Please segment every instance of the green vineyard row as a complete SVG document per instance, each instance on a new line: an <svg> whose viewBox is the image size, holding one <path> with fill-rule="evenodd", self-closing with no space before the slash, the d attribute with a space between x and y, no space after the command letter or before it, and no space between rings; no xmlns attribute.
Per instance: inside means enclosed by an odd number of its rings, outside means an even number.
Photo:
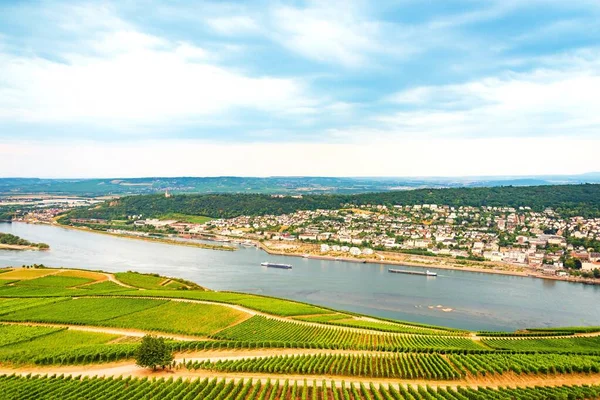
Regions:
<svg viewBox="0 0 600 400"><path fill-rule="evenodd" d="M597 399L600 395L600 386L575 386L512 388L505 387L494 389L482 387L476 388L433 388L429 386L416 386L360 384L337 384L333 381L328 384L324 381L318 386L316 381L312 384L275 380L262 383L249 380L230 381L213 379L194 380L176 379L101 378L52 376L48 377L31 376L21 377L13 376L0 376L1 399L37 400L54 399L68 400L83 399L114 400L125 399L130 400L145 399L202 400L274 400L278 399L297 400L482 400L490 399L507 400L528 400Z"/></svg>

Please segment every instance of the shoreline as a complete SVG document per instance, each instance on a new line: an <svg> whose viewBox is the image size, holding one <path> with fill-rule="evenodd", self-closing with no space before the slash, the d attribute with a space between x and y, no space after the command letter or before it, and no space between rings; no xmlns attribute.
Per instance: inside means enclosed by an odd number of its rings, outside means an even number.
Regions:
<svg viewBox="0 0 600 400"><path fill-rule="evenodd" d="M270 255L288 256L320 260L370 264L379 264L397 266L405 266L469 272L520 277L527 277L547 280L590 285L600 285L600 280L596 280L574 277L563 277L539 274L532 271L524 271L493 269L494 265L489 265L489 268L468 266L458 266L446 265L445 262L449 260L458 261L450 258L433 257L421 255L412 255L404 253L394 253L395 256L406 257L406 259L399 260L371 259L342 256L308 254L304 252L287 252L271 248L260 241L249 239L243 241L253 243L255 247ZM21 221L13 221L13 223L40 224L81 231L108 235L121 238L199 248L226 251L237 251L236 247L231 246L215 245L179 240L145 237L119 234L97 230L85 227L79 227L55 223L51 224L42 222L36 223ZM410 257L421 258L422 262L416 261ZM207 238L206 241L217 241L219 240Z"/></svg>
<svg viewBox="0 0 600 400"><path fill-rule="evenodd" d="M318 255L302 253L280 251L269 247L263 243L254 241L256 246L270 255L276 255L296 257L319 260L347 262L369 264L379 264L395 266L403 266L460 271L520 277L526 277L556 281L560 281L592 285L600 285L600 280L596 280L574 277L563 277L539 274L533 271L529 272L524 271L504 270L488 268L480 268L469 266L459 266L444 265L441 258L418 255L418 256L405 254L408 259L410 256L424 258L422 263L410 259L406 260L364 259L366 258L345 257L326 255ZM403 257L403 253L397 253Z"/></svg>
<svg viewBox="0 0 600 400"><path fill-rule="evenodd" d="M58 223L49 223L39 222L37 223L21 221L14 221L11 223L18 223L46 225L80 231L101 234L121 238L138 240L150 242L199 248L211 250L228 251L236 251L235 247L219 245L213 245L202 243L187 241L183 241L166 238L158 238L141 236L129 235L115 233L97 230L85 227L79 227L68 225L62 225Z"/></svg>
<svg viewBox="0 0 600 400"><path fill-rule="evenodd" d="M6 244L0 244L0 250L4 250L25 251L30 250L37 251L41 251L43 250L35 246L14 245Z"/></svg>

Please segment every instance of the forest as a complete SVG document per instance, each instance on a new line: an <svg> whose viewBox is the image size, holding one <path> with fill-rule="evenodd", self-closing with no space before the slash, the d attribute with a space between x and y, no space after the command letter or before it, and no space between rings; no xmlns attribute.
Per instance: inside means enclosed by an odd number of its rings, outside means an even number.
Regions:
<svg viewBox="0 0 600 400"><path fill-rule="evenodd" d="M117 201L106 202L94 209L78 209L71 212L62 221L67 222L73 218L123 219L131 215L141 215L145 218L160 217L170 213L176 213L207 216L215 218L230 218L242 215L254 216L258 215L291 213L299 210L332 209L342 208L348 204L361 205L392 205L432 204L456 206L508 206L513 207L528 206L537 211L550 207L563 216L600 217L600 185L596 184L513 187L426 189L346 195L307 195L300 198L288 196L282 197L260 194L203 194L199 195L187 194L168 197L161 195L144 195L124 197Z"/></svg>

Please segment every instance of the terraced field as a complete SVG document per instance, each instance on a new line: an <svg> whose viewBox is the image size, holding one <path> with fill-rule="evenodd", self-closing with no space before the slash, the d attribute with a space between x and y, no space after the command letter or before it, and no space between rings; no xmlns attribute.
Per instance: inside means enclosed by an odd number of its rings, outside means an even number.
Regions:
<svg viewBox="0 0 600 400"><path fill-rule="evenodd" d="M342 349L401 351L420 350L446 350L450 351L463 350L485 350L482 346L468 338L424 335L397 335L375 332L370 333L365 330L349 330L323 326L308 325L297 322L287 322L268 318L261 316L255 316L243 323L232 327L218 333L214 337L220 339L255 342L266 341L272 341L307 344L312 344L316 347Z"/></svg>
<svg viewBox="0 0 600 400"><path fill-rule="evenodd" d="M600 335L593 337L577 337L555 338L539 338L517 339L485 339L481 342L492 348L496 349L518 351L560 352L600 354Z"/></svg>
<svg viewBox="0 0 600 400"><path fill-rule="evenodd" d="M145 399L156 398L238 400L288 400L489 399L591 399L600 397L600 362L600 335L595 327L562 328L508 333L481 332L479 337L471 333L447 328L376 319L292 301L239 293L213 292L169 278L129 273L118 275L125 283L108 274L82 271L49 270L15 271L1 273L10 276L0 287L0 388L0 398L38 399L55 398ZM146 379L154 375L135 366L134 359L141 336L152 333L168 338L167 346L175 352L175 363L171 372L159 372L156 376L170 375L171 379ZM492 383L494 388L464 386ZM94 370L108 378L93 377Z"/></svg>

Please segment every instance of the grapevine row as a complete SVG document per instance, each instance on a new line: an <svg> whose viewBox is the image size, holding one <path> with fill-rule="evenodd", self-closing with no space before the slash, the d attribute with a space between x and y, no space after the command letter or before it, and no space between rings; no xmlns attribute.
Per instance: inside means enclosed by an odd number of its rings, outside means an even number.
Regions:
<svg viewBox="0 0 600 400"><path fill-rule="evenodd" d="M311 384L276 380L263 383L250 380L199 379L193 380L182 379L114 378L50 376L52 377L28 376L0 376L1 396L8 399L36 400L57 399L65 400L86 399L113 400L162 399L185 400L274 400L282 399L295 400L401 400L405 399L418 400L475 400L496 399L500 400L597 399L600 395L600 385L515 388L452 388L433 388L429 386L417 386L360 384L330 383L323 382L319 386L316 381Z"/></svg>
<svg viewBox="0 0 600 400"><path fill-rule="evenodd" d="M368 333L344 329L338 329L331 327L323 327L277 320L261 316L254 316L246 321L224 330L215 335L213 338L239 341L252 342L277 341L281 342L310 343L320 348L395 351L409 351L425 349L438 350L483 350L483 347L468 338L418 335L403 335L384 333Z"/></svg>
<svg viewBox="0 0 600 400"><path fill-rule="evenodd" d="M185 366L189 369L204 369L222 372L260 372L286 374L303 374L334 375L414 379L451 380L460 378L459 374L440 354L424 354L405 353L401 354L379 356L366 354L356 355L307 355L263 357L212 362L208 360L203 362L188 362Z"/></svg>
<svg viewBox="0 0 600 400"><path fill-rule="evenodd" d="M582 356L551 354L499 354L457 355L448 355L449 359L463 374L470 373L474 375L501 374L510 371L514 372L518 374L525 373L539 374L592 373L596 373L600 372L600 358L591 356Z"/></svg>

